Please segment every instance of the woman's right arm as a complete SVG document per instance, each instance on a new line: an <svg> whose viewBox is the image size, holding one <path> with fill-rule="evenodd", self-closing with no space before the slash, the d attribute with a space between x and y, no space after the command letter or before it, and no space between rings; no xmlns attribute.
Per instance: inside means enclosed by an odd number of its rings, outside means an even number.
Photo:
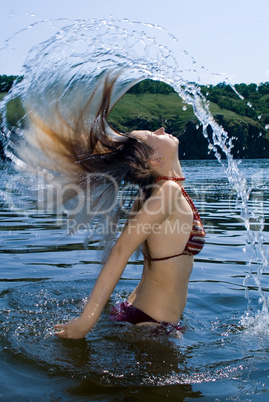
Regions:
<svg viewBox="0 0 269 402"><path fill-rule="evenodd" d="M153 225L162 223L169 215L169 200L166 200L167 197L159 191L161 194L156 193L154 197L149 198L134 218L130 220L112 249L110 254L98 277L94 287L88 299L87 303L81 316L65 324L56 325L55 328L58 332L55 333L58 337L76 339L83 338L90 330L94 326L111 295L121 276L130 257L133 253L147 238L151 232Z"/></svg>
<svg viewBox="0 0 269 402"><path fill-rule="evenodd" d="M65 324L54 325L57 332L54 334L62 338L80 339L84 337L91 329L94 326L111 295L123 272L128 261L129 253L123 252L121 245L116 243L100 273L82 314L77 318Z"/></svg>

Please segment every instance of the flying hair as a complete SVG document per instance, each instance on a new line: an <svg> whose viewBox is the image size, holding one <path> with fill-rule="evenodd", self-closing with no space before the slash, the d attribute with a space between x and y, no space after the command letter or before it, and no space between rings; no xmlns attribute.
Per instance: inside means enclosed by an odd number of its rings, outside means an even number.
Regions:
<svg viewBox="0 0 269 402"><path fill-rule="evenodd" d="M118 224L120 216L120 206L117 200L121 188L127 185L136 186L142 195L142 203L150 194L150 187L154 180L149 162L153 151L149 145L135 137L130 133L121 133L110 126L107 120L109 114L115 104L128 88L121 89L117 88L117 80L123 71L104 71L88 83L86 76L79 79L72 78L68 83L54 82L53 86L46 86L41 96L37 96L35 91L29 91L23 102L26 113L25 125L22 138L13 143L14 161L33 173L40 175L56 189L56 195L53 200L54 208L66 210L70 218L77 223L71 227L74 233L81 222L89 222L91 228L97 228L104 224L107 229L98 240L104 251L103 256L107 255L116 236L115 228ZM78 209L71 207L75 204L83 206ZM90 231L91 241L94 237L94 230ZM61 197L56 196L60 191ZM86 237L86 243L90 239Z"/></svg>

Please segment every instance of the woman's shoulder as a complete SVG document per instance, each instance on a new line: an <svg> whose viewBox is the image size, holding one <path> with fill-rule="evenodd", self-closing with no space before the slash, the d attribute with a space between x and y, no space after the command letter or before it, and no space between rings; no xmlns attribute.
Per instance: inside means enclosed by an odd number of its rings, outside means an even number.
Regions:
<svg viewBox="0 0 269 402"><path fill-rule="evenodd" d="M181 187L175 182L171 180L167 180L162 182L161 182L157 185L152 194L150 198L153 200L158 199L160 203L164 206L166 205L169 209L173 208L178 202L181 198L182 190L181 192Z"/></svg>
<svg viewBox="0 0 269 402"><path fill-rule="evenodd" d="M158 184L158 185L155 190L162 192L167 193L169 192L170 194L171 192L176 195L181 193L181 187L179 184L172 180L166 180Z"/></svg>

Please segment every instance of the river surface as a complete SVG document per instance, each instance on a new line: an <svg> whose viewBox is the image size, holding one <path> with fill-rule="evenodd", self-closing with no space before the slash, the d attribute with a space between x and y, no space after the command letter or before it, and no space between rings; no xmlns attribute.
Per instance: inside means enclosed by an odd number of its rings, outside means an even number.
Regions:
<svg viewBox="0 0 269 402"><path fill-rule="evenodd" d="M186 328L183 336L153 335L148 329L116 324L108 320L109 310L115 301L121 300L137 285L142 269L142 259L134 255L129 263L98 323L84 341L62 341L53 335L53 325L76 316L83 306L99 271L98 255L93 246L86 250L80 238L67 236L62 225L66 218L35 211L33 200L20 191L20 174L3 165L1 169L0 256L0 400L7 401L150 401L203 399L207 401L232 400L265 401L269 396L269 318L262 300L268 299L268 267L260 275L259 268L261 257L251 242L240 216L240 204L226 177L225 168L215 161L186 161L182 163L186 180L185 188L193 198L203 220L207 234L207 244L196 259L190 281L188 299L182 322ZM252 189L249 197L250 229L258 239L263 241L263 251L268 258L269 232L268 228L269 208L269 160L245 160L238 166Z"/></svg>

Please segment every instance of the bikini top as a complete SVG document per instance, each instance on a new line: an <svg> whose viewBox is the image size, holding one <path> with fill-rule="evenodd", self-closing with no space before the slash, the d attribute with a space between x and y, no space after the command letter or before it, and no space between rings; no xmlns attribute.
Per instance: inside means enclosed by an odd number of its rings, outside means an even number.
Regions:
<svg viewBox="0 0 269 402"><path fill-rule="evenodd" d="M201 219L197 210L191 198L185 190L178 182L182 181L186 179L182 177L176 178L178 177L159 177L154 181L156 182L160 180L172 180L176 182L180 187L183 195L186 200L189 204L192 210L193 214L193 220L192 229L188 240L183 252L179 254L174 255L160 258L150 258L151 261L161 261L169 259L183 255L197 255L202 249L204 245L205 241L205 236L206 236Z"/></svg>

